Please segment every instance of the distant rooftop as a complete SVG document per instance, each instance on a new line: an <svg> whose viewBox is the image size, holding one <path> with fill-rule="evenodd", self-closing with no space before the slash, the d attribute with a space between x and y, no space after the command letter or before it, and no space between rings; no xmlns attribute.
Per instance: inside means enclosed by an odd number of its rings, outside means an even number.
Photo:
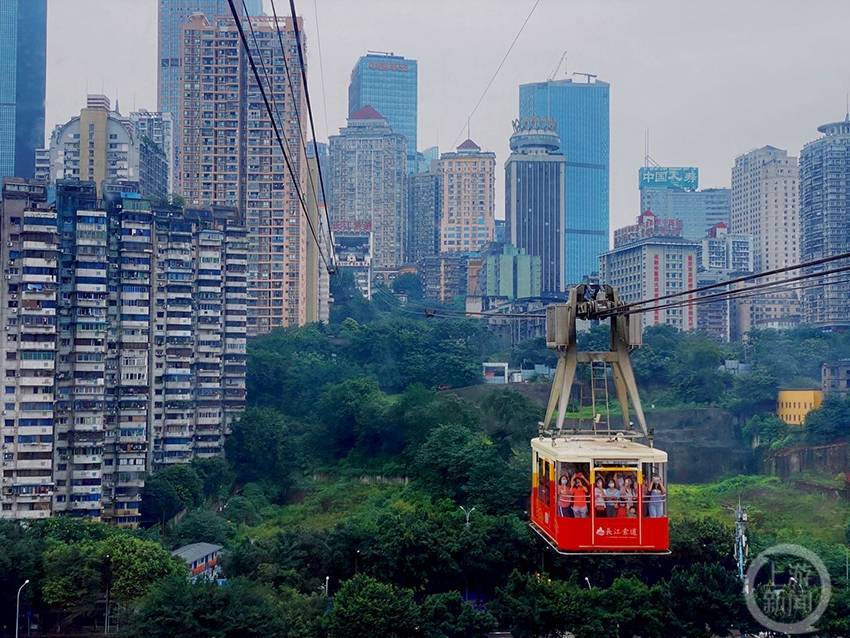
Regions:
<svg viewBox="0 0 850 638"><path fill-rule="evenodd" d="M470 139L466 139L462 144L457 147L458 150L475 150L480 151L482 148Z"/></svg>
<svg viewBox="0 0 850 638"><path fill-rule="evenodd" d="M203 542L199 542L183 546L172 552L172 556L180 558L190 564L211 554L222 550L222 546L220 545Z"/></svg>
<svg viewBox="0 0 850 638"><path fill-rule="evenodd" d="M351 114L348 119L353 120L370 120L385 119L381 114L370 105L366 105Z"/></svg>

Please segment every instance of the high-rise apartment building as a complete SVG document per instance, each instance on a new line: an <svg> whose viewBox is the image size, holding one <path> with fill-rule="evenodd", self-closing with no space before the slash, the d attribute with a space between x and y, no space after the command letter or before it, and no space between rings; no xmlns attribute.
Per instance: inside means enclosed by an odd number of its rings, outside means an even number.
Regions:
<svg viewBox="0 0 850 638"><path fill-rule="evenodd" d="M717 223L700 242L699 269L697 280L698 287L721 284L725 281L753 273L753 237L749 235L736 235L728 232L728 226L723 223ZM723 341L736 341L741 339L748 328L748 319L745 315L750 309L749 303L742 304L740 300L732 298L723 298L713 301L704 302L699 305L698 322L698 330ZM745 285L740 283L722 287L715 287L698 294L698 297L713 295L724 290L740 288Z"/></svg>
<svg viewBox="0 0 850 638"><path fill-rule="evenodd" d="M441 185L440 252L467 252L476 251L494 239L495 231L495 153L483 151L472 139L468 139L457 147L456 151L442 154L439 163Z"/></svg>
<svg viewBox="0 0 850 638"><path fill-rule="evenodd" d="M54 426L55 422L54 381L56 372L57 328L56 324L58 233L57 214L46 204L46 185L17 178L6 178L0 202L0 263L4 264L4 277L0 282L0 319L5 335L0 342L0 365L4 387L2 418L2 472L0 476L0 518L30 519L50 516L54 489L53 470Z"/></svg>
<svg viewBox="0 0 850 638"><path fill-rule="evenodd" d="M513 122L514 132L510 140L511 154L505 164L505 240L530 255L539 257L542 263L541 288L543 292L562 292L566 289L565 260L566 245L564 231L566 219L565 200L566 159L560 151L560 142L553 119L533 117Z"/></svg>
<svg viewBox="0 0 850 638"><path fill-rule="evenodd" d="M565 201L565 238L566 286L580 283L584 277L597 271L599 256L609 248L609 84L588 76L588 82L575 82L571 80L555 80L521 85L519 93L519 115L521 119L535 116L554 119L561 144L561 150L566 158Z"/></svg>
<svg viewBox="0 0 850 638"><path fill-rule="evenodd" d="M168 165L167 182L167 191L169 195L175 192L174 173L174 134L173 117L171 113L151 112L145 109L130 113L130 119L133 123L140 138L147 138L160 148L164 154Z"/></svg>
<svg viewBox="0 0 850 638"><path fill-rule="evenodd" d="M540 297L542 276L541 277L542 261L540 256L527 254L525 250L509 244L491 243L482 254L483 262L481 272L478 277L476 293L483 297L498 298L502 301L523 298Z"/></svg>
<svg viewBox="0 0 850 638"><path fill-rule="evenodd" d="M617 288L621 299L627 303L678 293L696 287L699 244L676 235L645 232L616 244L613 249L600 255L600 280ZM686 303L679 307L653 310L641 313L643 327L661 324L671 325L683 331L697 330L697 308L693 303ZM638 220L638 225L650 223L651 217L643 214ZM690 298L682 298L682 302L688 302Z"/></svg>
<svg viewBox="0 0 850 638"><path fill-rule="evenodd" d="M407 163L407 173L416 172L417 160L418 61L391 54L371 52L358 60L351 73L348 95L348 112L349 116L367 106L371 106L385 118L394 132L403 135L406 141Z"/></svg>
<svg viewBox="0 0 850 638"><path fill-rule="evenodd" d="M701 241L701 251L699 265L701 270L720 270L739 273L753 272L754 268L753 247L753 237L749 235L738 235L729 233L727 224L719 223L710 229L708 233Z"/></svg>
<svg viewBox="0 0 850 638"><path fill-rule="evenodd" d="M408 197L406 231L406 253L404 261L408 263L416 263L424 258L438 253L440 240L441 190L439 172L435 165L431 170L414 174L409 176L407 192Z"/></svg>
<svg viewBox="0 0 850 638"><path fill-rule="evenodd" d="M187 89L180 94L180 116L182 193L190 207L213 204L235 206L244 217L250 243L248 276L249 294L248 330L251 335L266 333L278 327L304 324L306 316L305 260L307 227L293 182L299 183L302 193L311 187L307 177L306 158L299 140L300 131L306 130L306 107L301 77L296 64L288 63L293 75L288 79L273 17L252 17L254 33L250 39L257 65L263 59L270 83L265 92L276 107L282 133L286 138L294 176L288 170L271 126L233 19L212 19L194 13L183 26L182 73ZM293 21L279 17L278 25L288 52L295 48Z"/></svg>
<svg viewBox="0 0 850 638"><path fill-rule="evenodd" d="M639 169L640 195L640 211L649 210L659 217L680 219L683 224L683 236L687 239L698 241L702 239L711 228L719 223L729 224L731 209L731 191L725 188L717 188L698 190L699 170L695 167L668 167L652 166Z"/></svg>
<svg viewBox="0 0 850 638"><path fill-rule="evenodd" d="M319 156L315 156L315 151L311 144L307 149L307 168L310 172L310 179L316 188L308 188L306 193L307 213L319 239L317 243L311 232L306 239L306 266L305 270L306 286L306 299L305 322L329 321L330 285L328 267L332 259L331 233L327 221L326 201L322 196L322 189L320 183L320 164L324 180L329 167L328 150L327 144L317 145Z"/></svg>
<svg viewBox="0 0 850 638"><path fill-rule="evenodd" d="M88 95L86 108L67 122L56 126L51 136L49 147L49 171L46 176L39 171L37 178L55 181L66 179L78 179L82 181L94 181L102 197L102 185L107 181L126 180L138 182L142 193L147 197L163 200L168 194L168 161L163 149L149 137L140 135L131 119L123 117L119 112L111 110L110 100L104 95Z"/></svg>
<svg viewBox="0 0 850 638"><path fill-rule="evenodd" d="M805 262L850 251L850 114L843 121L825 124L817 129L823 136L803 146L800 157L801 260ZM846 329L850 324L847 308L850 301L850 285L839 277L825 277L814 280L830 284L803 290L803 318L807 323L830 329ZM819 272L836 267L837 263L833 262L809 269L809 272Z"/></svg>
<svg viewBox="0 0 850 638"><path fill-rule="evenodd" d="M674 218L662 218L648 210L640 214L637 219L637 223L619 228L614 230L614 247L621 246L641 239L657 237L683 237L683 224L681 220Z"/></svg>
<svg viewBox="0 0 850 638"><path fill-rule="evenodd" d="M17 176L27 178L34 177L35 151L44 145L46 62L47 5L46 0L4 0L0 5L0 183L4 177Z"/></svg>
<svg viewBox="0 0 850 638"><path fill-rule="evenodd" d="M202 13L212 20L218 17L227 17L232 16L228 0L158 0L158 61L157 68L158 112L171 114L175 128L173 153L175 176L178 181L174 186L179 186L180 172L180 99L183 89L181 50L184 24L193 13ZM262 16L262 0L245 0L249 16ZM237 11L242 12L242 2L236 2Z"/></svg>
<svg viewBox="0 0 850 638"><path fill-rule="evenodd" d="M737 157L732 172L730 234L753 236L753 266L756 273L799 263L800 253L799 170L796 157L789 157L787 151L770 146L766 146ZM799 322L800 308L796 291L766 294L749 302L750 327L783 328L795 325Z"/></svg>
<svg viewBox="0 0 850 638"><path fill-rule="evenodd" d="M403 263L405 222L407 144L404 136L393 131L386 119L371 106L366 106L348 116L347 127L341 128L339 134L329 138L332 193L330 215L334 233L352 234L363 233L372 235L372 253L371 264L373 269L391 269L399 267Z"/></svg>
<svg viewBox="0 0 850 638"><path fill-rule="evenodd" d="M0 320L9 336L2 343L5 386L3 455L5 464L0 490L3 517L34 518L61 512L131 526L139 522L140 495L147 473L165 465L222 453L225 431L245 406L246 289L247 241L234 209L184 210L174 207L153 210L133 182L104 183L101 198L94 182L57 181L55 209L46 206L46 185L18 179L8 181L2 199L3 248L5 283L0 289Z"/></svg>

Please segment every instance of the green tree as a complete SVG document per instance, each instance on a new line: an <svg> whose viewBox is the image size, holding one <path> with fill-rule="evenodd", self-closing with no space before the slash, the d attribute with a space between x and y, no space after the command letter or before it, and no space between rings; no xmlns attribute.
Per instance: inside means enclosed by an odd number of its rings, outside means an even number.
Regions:
<svg viewBox="0 0 850 638"><path fill-rule="evenodd" d="M376 314L370 303L364 297L356 285L353 275L350 270L340 267L330 279L330 293L334 301L331 308L330 319L331 323L340 323L349 318L361 323L369 321L375 318Z"/></svg>
<svg viewBox="0 0 850 638"><path fill-rule="evenodd" d="M827 397L821 407L808 413L805 419L804 435L807 442L814 444L821 444L846 439L850 433L850 400L845 400L833 397Z"/></svg>
<svg viewBox="0 0 850 638"><path fill-rule="evenodd" d="M425 638L483 638L496 627L495 618L486 610L478 611L469 603L464 601L458 592L452 592L433 594L425 598L422 604L421 609Z"/></svg>
<svg viewBox="0 0 850 638"><path fill-rule="evenodd" d="M573 600L575 595L565 583L551 580L543 575L523 574L514 570L505 586L496 590L496 595L491 607L496 617L502 626L509 628L514 638L557 638L563 635L565 631L572 629L572 613L576 606Z"/></svg>
<svg viewBox="0 0 850 638"><path fill-rule="evenodd" d="M168 536L174 547L197 542L203 542L225 544L233 537L235 531L232 525L224 518L208 510L198 510L187 513L170 531Z"/></svg>
<svg viewBox="0 0 850 638"><path fill-rule="evenodd" d="M421 300L424 295L422 282L419 276L413 273L404 273L396 278L392 283L392 288L394 293L407 295L409 300Z"/></svg>
<svg viewBox="0 0 850 638"><path fill-rule="evenodd" d="M669 582L669 593L671 605L672 626L677 635L687 636L695 638L709 638L715 635L727 635L732 628L739 627L747 621L748 616L741 590L741 584L734 573L716 564L696 564L689 567L674 569Z"/></svg>
<svg viewBox="0 0 850 638"><path fill-rule="evenodd" d="M758 447L766 449L775 449L790 440L793 434L789 426L776 416L771 414L764 414L751 417L745 424L743 428L743 434L752 441L754 447Z"/></svg>
<svg viewBox="0 0 850 638"><path fill-rule="evenodd" d="M163 525L183 509L183 505L180 494L171 481L155 474L147 477L142 493L142 500L140 510L143 525L151 525L156 524Z"/></svg>
<svg viewBox="0 0 850 638"><path fill-rule="evenodd" d="M335 597L329 619L330 638L373 638L377 636L388 638L410 638L421 636L421 622L420 611L413 598L412 592L377 580L369 576L360 574L344 583Z"/></svg>
<svg viewBox="0 0 850 638"><path fill-rule="evenodd" d="M226 497L235 479L235 475L232 469L225 459L219 456L208 458L199 458L193 459L191 466L202 481L204 498L221 498Z"/></svg>
<svg viewBox="0 0 850 638"><path fill-rule="evenodd" d="M266 408L249 408L234 425L225 445L227 459L230 461L239 480L243 482L260 481L273 485L280 493L284 493L290 487L292 480L292 467L293 447L290 435L290 427L286 418L275 410Z"/></svg>

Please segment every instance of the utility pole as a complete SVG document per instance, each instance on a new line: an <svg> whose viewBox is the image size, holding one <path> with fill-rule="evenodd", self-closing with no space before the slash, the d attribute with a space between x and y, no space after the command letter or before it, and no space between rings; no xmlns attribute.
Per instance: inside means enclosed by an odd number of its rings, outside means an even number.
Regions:
<svg viewBox="0 0 850 638"><path fill-rule="evenodd" d="M744 594L749 593L746 578L746 563L748 556L748 540L746 531L748 520L748 515L742 503L739 495L739 501L734 510L736 523L735 528L736 537L735 544L735 555L737 566L739 579L744 585Z"/></svg>

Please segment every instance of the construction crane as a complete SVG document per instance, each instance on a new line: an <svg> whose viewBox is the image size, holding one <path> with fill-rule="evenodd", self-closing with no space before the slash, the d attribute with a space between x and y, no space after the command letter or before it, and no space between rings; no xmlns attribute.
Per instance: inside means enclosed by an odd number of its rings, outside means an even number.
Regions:
<svg viewBox="0 0 850 638"><path fill-rule="evenodd" d="M567 55L567 51L565 50L562 55L557 65L551 75L549 76L548 81L554 80L557 74L565 60Z"/></svg>

